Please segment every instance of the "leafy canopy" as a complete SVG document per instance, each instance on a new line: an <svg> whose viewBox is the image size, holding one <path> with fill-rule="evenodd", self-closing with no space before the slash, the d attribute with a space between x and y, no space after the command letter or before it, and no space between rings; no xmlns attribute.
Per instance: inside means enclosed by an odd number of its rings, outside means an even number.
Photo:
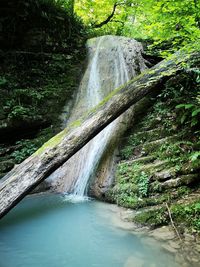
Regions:
<svg viewBox="0 0 200 267"><path fill-rule="evenodd" d="M76 0L74 8L77 15L81 17L86 25L90 28L90 34L94 36L104 34L114 34L123 35L135 38L151 40L156 44L164 42L170 46L172 45L178 49L180 47L188 43L198 40L200 35L200 1L196 0L123 0L97 0L99 1L91 0ZM99 29L94 26L104 21L113 13L114 5L116 5L115 11L111 19L100 27Z"/></svg>

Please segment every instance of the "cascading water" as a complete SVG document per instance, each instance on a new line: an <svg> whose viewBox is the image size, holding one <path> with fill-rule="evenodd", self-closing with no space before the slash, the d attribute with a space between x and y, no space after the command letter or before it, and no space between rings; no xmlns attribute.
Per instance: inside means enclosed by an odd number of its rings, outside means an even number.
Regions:
<svg viewBox="0 0 200 267"><path fill-rule="evenodd" d="M87 46L89 54L89 60L88 65L80 85L76 102L70 116L69 122L76 121L85 112L95 106L114 89L127 82L136 75L146 68L142 55L142 45L134 40L122 37L110 36L105 36L91 39L87 42ZM86 194L88 182L90 178L93 174L107 146L112 140L118 136L121 129L120 121L125 121L125 115L123 115L108 126L84 147L78 152L66 163L49 177L52 187L58 191L70 193L74 196L82 197Z"/></svg>

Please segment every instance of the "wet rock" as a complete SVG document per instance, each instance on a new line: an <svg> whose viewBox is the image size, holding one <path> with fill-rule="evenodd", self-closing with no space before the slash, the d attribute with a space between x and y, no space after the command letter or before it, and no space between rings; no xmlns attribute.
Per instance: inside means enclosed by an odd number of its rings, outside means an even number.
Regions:
<svg viewBox="0 0 200 267"><path fill-rule="evenodd" d="M167 226L163 226L163 227L155 229L155 230L150 231L149 235L152 237L153 237L158 240L164 241L168 240L172 240L176 237L175 236L174 232L172 232L171 228Z"/></svg>
<svg viewBox="0 0 200 267"><path fill-rule="evenodd" d="M177 263L182 267L191 267L190 263L189 265L188 262L186 262L186 259L182 256L184 255L176 254L175 255L175 262Z"/></svg>
<svg viewBox="0 0 200 267"><path fill-rule="evenodd" d="M141 259L136 258L132 256L129 256L127 260L123 266L124 267L133 267L131 266L143 267L144 261Z"/></svg>
<svg viewBox="0 0 200 267"><path fill-rule="evenodd" d="M147 142L154 141L155 141L161 138L167 137L166 136L166 131L163 127L159 127L157 128L148 130L140 131L134 134L135 139L140 140L142 144L143 143L147 140L149 141Z"/></svg>
<svg viewBox="0 0 200 267"><path fill-rule="evenodd" d="M172 178L176 176L176 172L175 168L171 168L171 169L164 170L159 172L154 173L153 179L155 180L159 180L163 181L161 180L166 180L170 178Z"/></svg>
<svg viewBox="0 0 200 267"><path fill-rule="evenodd" d="M170 136L166 137L153 141L144 143L142 147L142 149L146 152L144 153L148 154L156 150L164 143L169 142L176 141L177 137L175 134L174 136Z"/></svg>
<svg viewBox="0 0 200 267"><path fill-rule="evenodd" d="M198 181L199 177L199 174L189 174L187 175L183 175L175 179L171 179L161 183L162 182L158 183L157 181L151 184L151 190L154 191L159 191L166 190L171 188L175 188L184 185L188 185L193 183L194 182Z"/></svg>
<svg viewBox="0 0 200 267"><path fill-rule="evenodd" d="M128 161L126 161L126 163L131 165L136 163L139 164L149 163L153 161L154 159L155 161L155 157L153 156L146 156L138 158Z"/></svg>
<svg viewBox="0 0 200 267"><path fill-rule="evenodd" d="M142 165L142 170L145 171L154 172L152 171L157 171L163 168L167 163L167 161L156 160L152 163L147 164L143 166Z"/></svg>
<svg viewBox="0 0 200 267"><path fill-rule="evenodd" d="M175 249L180 249L181 248L181 244L180 246L179 242L173 241L174 240L168 242L169 246Z"/></svg>
<svg viewBox="0 0 200 267"><path fill-rule="evenodd" d="M163 244L162 247L164 249L171 253L173 253L173 254L177 252L177 249L172 247L168 244Z"/></svg>
<svg viewBox="0 0 200 267"><path fill-rule="evenodd" d="M197 252L199 252L200 254L200 244L197 244L196 247Z"/></svg>
<svg viewBox="0 0 200 267"><path fill-rule="evenodd" d="M51 189L51 186L49 182L48 181L44 181L40 184L32 191L29 193L34 194L44 192L45 192Z"/></svg>
<svg viewBox="0 0 200 267"><path fill-rule="evenodd" d="M186 233L183 234L185 242L194 242L195 239L193 235Z"/></svg>

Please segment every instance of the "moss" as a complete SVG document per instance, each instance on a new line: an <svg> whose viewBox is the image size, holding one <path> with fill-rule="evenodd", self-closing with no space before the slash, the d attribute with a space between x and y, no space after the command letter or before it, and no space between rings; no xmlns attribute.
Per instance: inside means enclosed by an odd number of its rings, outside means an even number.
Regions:
<svg viewBox="0 0 200 267"><path fill-rule="evenodd" d="M171 215L175 224L176 224L178 227L180 223L184 228L188 228L191 232L195 231L200 232L200 199L196 199L198 200L193 200L190 204L189 202L188 204L186 199L186 203L182 204L177 203L171 204L170 209ZM170 223L170 220L168 212L166 208L165 207L161 207L159 208L151 209L143 211L140 211L133 219L133 221L142 225L144 225L156 227ZM184 193L185 195L185 191L184 189Z"/></svg>
<svg viewBox="0 0 200 267"><path fill-rule="evenodd" d="M71 123L70 124L68 127L69 128L75 128L80 126L82 122L82 120L80 119L75 121L74 121Z"/></svg>
<svg viewBox="0 0 200 267"><path fill-rule="evenodd" d="M42 147L37 150L34 154L37 155L41 154L47 149L54 147L59 144L66 135L67 133L68 132L74 128L79 127L81 125L82 121L80 120L75 120L77 121L73 121L70 125L69 123L69 126L62 131L56 135L54 136L49 140L45 143L44 144Z"/></svg>
<svg viewBox="0 0 200 267"><path fill-rule="evenodd" d="M115 89L109 94L98 104L93 108L92 108L83 115L83 118L85 118L91 115L92 115L102 108L113 96L118 94L118 92L120 92L123 87L124 89L124 85L122 86L121 86Z"/></svg>
<svg viewBox="0 0 200 267"><path fill-rule="evenodd" d="M129 136L128 141L127 141L129 145L136 146L147 141L149 142L152 141L158 140L160 138L164 137L168 135L168 131L167 133L166 130L161 127L156 128L151 130L148 130L137 132L134 134Z"/></svg>
<svg viewBox="0 0 200 267"><path fill-rule="evenodd" d="M144 225L147 225L152 227L156 227L167 224L167 217L165 212L165 208L162 208L158 209L152 209L148 211L139 212L133 219L134 222Z"/></svg>
<svg viewBox="0 0 200 267"><path fill-rule="evenodd" d="M184 223L186 227L188 227L191 231L195 230L199 232L200 232L200 198L190 203L180 204L173 204L171 207L171 211L174 221L175 219L176 224L183 223Z"/></svg>
<svg viewBox="0 0 200 267"><path fill-rule="evenodd" d="M59 144L66 134L67 130L67 129L64 130L60 132L60 133L56 135L48 141L45 143L44 144L44 145L35 152L34 155L38 155L42 154L45 150L56 146L58 144Z"/></svg>
<svg viewBox="0 0 200 267"><path fill-rule="evenodd" d="M159 192L161 193L167 190L174 189L172 188L177 188L181 186L187 185L190 186L193 184L199 184L199 174L188 174L186 175L178 176L178 177L174 179L170 179L166 181L162 182L155 182L151 183L150 188L150 192Z"/></svg>

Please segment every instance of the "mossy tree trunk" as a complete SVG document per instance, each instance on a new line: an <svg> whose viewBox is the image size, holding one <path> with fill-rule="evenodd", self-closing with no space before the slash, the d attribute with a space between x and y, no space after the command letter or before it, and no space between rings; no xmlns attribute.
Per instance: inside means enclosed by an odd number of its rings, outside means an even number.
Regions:
<svg viewBox="0 0 200 267"><path fill-rule="evenodd" d="M91 112L69 126L63 131L54 137L35 153L7 174L0 185L0 217L2 217L11 209L26 195L53 172L71 157L109 124L134 104L144 97L153 92L159 93L162 89L164 83L171 77L184 70L185 67L189 62L200 58L200 53L193 53L187 54L183 52L175 54L170 60L163 61L154 67L135 78L125 85L115 90L94 109Z"/></svg>

